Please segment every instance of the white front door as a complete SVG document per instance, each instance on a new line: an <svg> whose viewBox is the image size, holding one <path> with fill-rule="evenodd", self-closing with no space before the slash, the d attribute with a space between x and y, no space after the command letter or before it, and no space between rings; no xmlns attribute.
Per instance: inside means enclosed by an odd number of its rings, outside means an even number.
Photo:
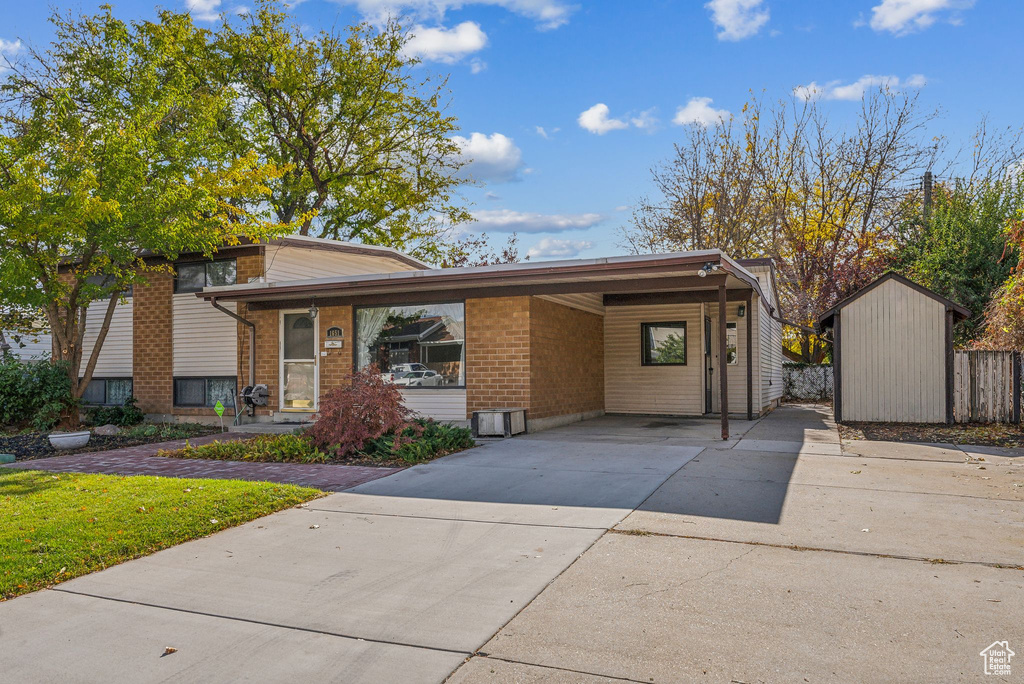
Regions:
<svg viewBox="0 0 1024 684"><path fill-rule="evenodd" d="M317 326L316 319L311 318L308 311L282 311L280 322L281 337L280 341L281 355L281 411L313 411L317 410L318 384L317 361Z"/></svg>

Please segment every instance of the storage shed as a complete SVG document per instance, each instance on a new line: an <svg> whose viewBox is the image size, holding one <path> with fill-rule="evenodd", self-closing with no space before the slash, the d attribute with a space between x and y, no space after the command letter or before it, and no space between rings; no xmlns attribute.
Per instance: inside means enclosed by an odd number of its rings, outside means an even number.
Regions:
<svg viewBox="0 0 1024 684"><path fill-rule="evenodd" d="M931 423L953 423L953 325L971 314L967 309L898 274L888 273L841 302L818 319L818 331L832 330L834 379L834 412L836 421Z"/></svg>

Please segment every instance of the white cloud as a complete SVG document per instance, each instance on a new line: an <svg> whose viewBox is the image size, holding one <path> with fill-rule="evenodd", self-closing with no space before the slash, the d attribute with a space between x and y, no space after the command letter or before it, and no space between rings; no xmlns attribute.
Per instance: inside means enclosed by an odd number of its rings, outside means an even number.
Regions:
<svg viewBox="0 0 1024 684"><path fill-rule="evenodd" d="M617 212L622 212L630 209L632 208L628 205L620 205L613 209Z"/></svg>
<svg viewBox="0 0 1024 684"><path fill-rule="evenodd" d="M653 132L657 129L659 122L658 118L655 116L656 108L652 108L641 112L630 120L633 126L642 130L649 132Z"/></svg>
<svg viewBox="0 0 1024 684"><path fill-rule="evenodd" d="M959 11L972 8L975 0L882 0L881 4L873 6L870 27L876 31L887 31L897 35L903 35L927 28L939 20L941 14L948 22L956 24L960 22Z"/></svg>
<svg viewBox="0 0 1024 684"><path fill-rule="evenodd" d="M0 74L8 70L6 64L10 59L23 51L23 45L20 40L10 41L0 38Z"/></svg>
<svg viewBox="0 0 1024 684"><path fill-rule="evenodd" d="M711 11L713 23L719 28L717 35L719 40L737 41L755 35L764 24L768 22L770 15L768 9L762 6L762 0L711 0L704 6Z"/></svg>
<svg viewBox="0 0 1024 684"><path fill-rule="evenodd" d="M185 5L187 10L195 20L202 21L215 21L219 20L221 0L185 0Z"/></svg>
<svg viewBox="0 0 1024 684"><path fill-rule="evenodd" d="M473 212L473 228L481 232L528 233L558 232L577 229L587 229L601 222L604 218L599 214L594 213L574 214L544 214L501 209L503 210L484 210Z"/></svg>
<svg viewBox="0 0 1024 684"><path fill-rule="evenodd" d="M339 4L354 5L364 17L372 21L381 22L388 18L405 14L423 18L442 20L447 10L457 10L468 5L488 5L502 7L509 11L534 20L539 30L550 30L566 24L577 6L561 0L333 0Z"/></svg>
<svg viewBox="0 0 1024 684"><path fill-rule="evenodd" d="M483 61L478 58L473 58L470 62L470 70L472 74L478 74L482 72L487 69L487 63Z"/></svg>
<svg viewBox="0 0 1024 684"><path fill-rule="evenodd" d="M492 201L498 201L502 197L493 192L489 191L485 193L485 199Z"/></svg>
<svg viewBox="0 0 1024 684"><path fill-rule="evenodd" d="M808 84L795 86L792 93L798 98L804 100L818 99L854 101L861 100L867 90L875 88L884 88L894 91L907 88L915 89L924 87L927 82L925 76L918 74L914 74L903 80L893 75L865 75L853 82L845 85L838 81L832 81L824 85L820 85L813 81Z"/></svg>
<svg viewBox="0 0 1024 684"><path fill-rule="evenodd" d="M578 256L581 251L592 248L593 244L588 241L577 241L564 239L550 238L543 238L535 245L529 249L527 253L530 258L546 258L553 257L570 258Z"/></svg>
<svg viewBox="0 0 1024 684"><path fill-rule="evenodd" d="M598 103L581 113L578 118L578 122L581 127L590 132L598 135L602 135L610 131L624 129L629 127L629 123L623 120L612 118L609 117L609 110L608 106L602 103Z"/></svg>
<svg viewBox="0 0 1024 684"><path fill-rule="evenodd" d="M545 139L550 139L554 135L558 133L561 129L557 127L550 129L550 131L546 129L542 126L535 126L535 132L541 137Z"/></svg>
<svg viewBox="0 0 1024 684"><path fill-rule="evenodd" d="M468 20L450 29L442 27L430 28L416 25L411 31L411 37L404 47L404 54L427 60L452 64L465 56L483 49L487 43L487 37L478 24Z"/></svg>
<svg viewBox="0 0 1024 684"><path fill-rule="evenodd" d="M517 180L522 164L522 153L512 139L500 133L494 133L489 136L483 133L475 132L468 138L461 136L453 136L452 140L460 147L460 156L466 165L460 170L463 175L477 181L507 182Z"/></svg>
<svg viewBox="0 0 1024 684"><path fill-rule="evenodd" d="M706 97L693 97L685 105L678 108L673 119L674 124L679 125L698 124L704 126L715 124L730 117L730 113L723 109L716 109L711 106L712 98Z"/></svg>

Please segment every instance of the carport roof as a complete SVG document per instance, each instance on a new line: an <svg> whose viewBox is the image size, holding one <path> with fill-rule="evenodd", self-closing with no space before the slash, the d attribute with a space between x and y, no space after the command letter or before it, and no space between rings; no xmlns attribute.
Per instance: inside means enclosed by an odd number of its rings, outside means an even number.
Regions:
<svg viewBox="0 0 1024 684"><path fill-rule="evenodd" d="M487 296L527 293L635 291L639 289L670 290L725 285L732 288L753 290L763 297L757 277L718 249L699 251L534 263L503 264L490 266L416 270L376 274L331 277L281 282L262 282L204 289L196 295L207 300L280 302L311 298L322 299L409 293L432 293L453 296ZM723 271L699 279L696 274L708 262Z"/></svg>

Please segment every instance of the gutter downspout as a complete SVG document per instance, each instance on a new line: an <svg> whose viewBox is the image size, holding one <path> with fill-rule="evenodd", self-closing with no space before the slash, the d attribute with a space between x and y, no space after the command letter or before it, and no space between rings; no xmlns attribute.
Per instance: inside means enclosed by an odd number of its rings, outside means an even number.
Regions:
<svg viewBox="0 0 1024 684"><path fill-rule="evenodd" d="M222 312L228 315L249 328L249 385L255 385L255 324L226 308L218 303L215 297L210 300L213 307Z"/></svg>

